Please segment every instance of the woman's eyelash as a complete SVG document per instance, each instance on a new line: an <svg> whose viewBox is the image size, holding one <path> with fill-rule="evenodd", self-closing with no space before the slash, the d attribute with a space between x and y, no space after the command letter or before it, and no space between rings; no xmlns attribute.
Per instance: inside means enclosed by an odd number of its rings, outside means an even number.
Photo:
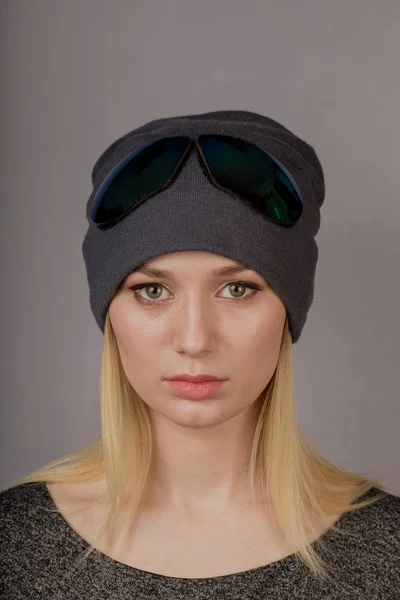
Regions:
<svg viewBox="0 0 400 600"><path fill-rule="evenodd" d="M154 286L159 286L166 289L165 286L157 282L151 282L147 283L139 284L129 287L129 289L132 289L141 302L148 304L154 304L162 302L166 300L153 300L142 297L138 292L142 289ZM253 297L257 292L262 290L263 288L258 285L249 282L241 281L234 281L227 283L224 287L232 285L241 285L254 291L246 296L239 298L235 298L233 297L230 299L239 301L248 299Z"/></svg>

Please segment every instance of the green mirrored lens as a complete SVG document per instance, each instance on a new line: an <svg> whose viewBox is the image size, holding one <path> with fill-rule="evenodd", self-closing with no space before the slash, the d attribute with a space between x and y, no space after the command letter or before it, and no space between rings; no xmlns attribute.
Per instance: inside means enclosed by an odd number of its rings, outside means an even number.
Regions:
<svg viewBox="0 0 400 600"><path fill-rule="evenodd" d="M211 175L216 184L244 199L254 208L279 225L290 226L297 222L302 213L302 204L301 195L297 185L289 172L275 157L253 144L234 137L214 135L200 135L198 141Z"/></svg>
<svg viewBox="0 0 400 600"><path fill-rule="evenodd" d="M110 224L123 216L135 206L151 195L169 184L173 178L191 142L190 137L181 137L167 138L148 144L136 150L130 154L113 169L101 185L94 200L91 215L93 222L97 224Z"/></svg>

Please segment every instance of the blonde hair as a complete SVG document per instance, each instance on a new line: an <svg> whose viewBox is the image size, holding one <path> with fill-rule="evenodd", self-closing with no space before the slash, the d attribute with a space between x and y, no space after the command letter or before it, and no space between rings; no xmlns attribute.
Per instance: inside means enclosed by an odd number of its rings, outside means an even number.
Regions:
<svg viewBox="0 0 400 600"><path fill-rule="evenodd" d="M332 464L317 452L299 429L295 415L292 367L292 339L286 318L277 366L273 376L260 398L262 402L258 420L254 433L248 471L248 481L250 496L261 508L267 504L272 507L276 520L285 539L296 554L314 574L330 579L327 570L329 566L314 550L308 537L311 524L310 516L322 517L354 511L373 503L384 497L386 489L376 479L348 472ZM86 447L53 461L14 483L11 487L30 482L83 483L104 478L107 483L108 511L98 534L97 545L110 528L117 528L117 520L121 521L116 548L118 552L126 540L140 502L145 495L152 455L152 434L147 406L131 386L123 370L114 333L107 312L101 366L100 390L102 433ZM351 504L356 499L374 487L379 487L384 491L362 502ZM97 548L91 544L80 560L84 559ZM344 535L352 535L334 526L332 530ZM103 495L86 506L90 507L102 501ZM318 543L324 548L324 542L318 539Z"/></svg>

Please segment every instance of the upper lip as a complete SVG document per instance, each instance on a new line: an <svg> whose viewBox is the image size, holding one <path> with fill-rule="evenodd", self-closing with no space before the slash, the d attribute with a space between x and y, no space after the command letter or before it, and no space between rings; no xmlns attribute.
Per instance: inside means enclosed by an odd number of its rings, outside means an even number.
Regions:
<svg viewBox="0 0 400 600"><path fill-rule="evenodd" d="M206 374L191 375L189 374L179 374L168 378L166 379L171 380L181 380L193 382L199 382L215 380L222 380L222 378L219 378L212 375Z"/></svg>

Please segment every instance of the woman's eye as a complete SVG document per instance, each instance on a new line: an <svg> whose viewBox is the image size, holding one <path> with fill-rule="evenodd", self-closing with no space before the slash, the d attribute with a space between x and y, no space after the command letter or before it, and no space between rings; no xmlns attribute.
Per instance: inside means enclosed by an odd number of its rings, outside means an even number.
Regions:
<svg viewBox="0 0 400 600"><path fill-rule="evenodd" d="M142 302L149 304L165 301L165 299L161 299L160 291L166 287L158 283L148 283L146 284L139 284L131 287L135 294ZM226 284L223 289L228 288L228 299L233 299L242 300L253 297L257 292L263 289L259 286L248 282L237 281ZM140 293L145 290L146 298ZM246 296L245 291L251 291ZM150 288L150 292L146 291Z"/></svg>

